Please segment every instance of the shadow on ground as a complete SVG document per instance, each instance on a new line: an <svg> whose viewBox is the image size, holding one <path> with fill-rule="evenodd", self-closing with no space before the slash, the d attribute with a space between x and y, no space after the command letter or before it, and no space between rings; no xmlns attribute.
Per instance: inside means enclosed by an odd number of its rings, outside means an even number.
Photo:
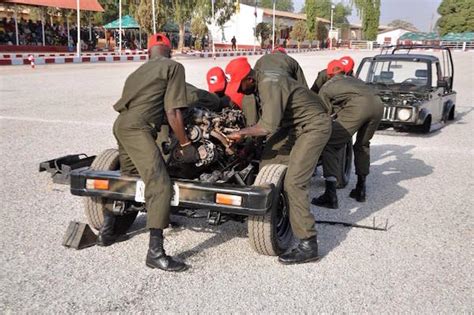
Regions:
<svg viewBox="0 0 474 315"><path fill-rule="evenodd" d="M375 145L371 147L372 163L368 179L367 190L368 201L364 203L359 203L348 197L349 192L353 187L348 188L338 192L339 199L345 199L342 207L337 210L332 210L321 208L313 209L317 219L334 220L355 223L363 221L371 223L373 218L377 212L394 203L402 199L409 191L400 184L404 181L427 176L433 172L433 168L420 159L415 159L410 152L415 146L411 145L404 146L396 145ZM351 228L337 226L333 226L329 229L325 229L325 234L319 234L320 247L321 255L324 256L341 244L346 238ZM381 233L379 232L367 230L368 233ZM349 185L356 185L354 181Z"/></svg>

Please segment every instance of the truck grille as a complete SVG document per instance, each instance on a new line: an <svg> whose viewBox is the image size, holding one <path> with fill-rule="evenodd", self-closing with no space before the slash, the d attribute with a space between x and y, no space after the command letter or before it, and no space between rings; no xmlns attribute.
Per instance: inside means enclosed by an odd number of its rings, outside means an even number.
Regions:
<svg viewBox="0 0 474 315"><path fill-rule="evenodd" d="M393 121L396 120L396 112L397 108L394 106L384 106L383 120Z"/></svg>

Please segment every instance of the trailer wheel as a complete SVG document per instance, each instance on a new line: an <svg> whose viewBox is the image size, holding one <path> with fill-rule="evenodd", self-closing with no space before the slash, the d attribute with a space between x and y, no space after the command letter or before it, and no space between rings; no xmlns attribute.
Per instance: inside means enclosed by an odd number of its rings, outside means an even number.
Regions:
<svg viewBox="0 0 474 315"><path fill-rule="evenodd" d="M339 158L341 165L339 168L340 172L338 176L337 177L337 188L340 189L345 188L349 182L351 174L352 169L353 149L352 140L345 145Z"/></svg>
<svg viewBox="0 0 474 315"><path fill-rule="evenodd" d="M89 223L94 229L98 230L102 227L104 219L103 214L104 210L107 209L112 210L113 200L99 197L90 197L85 199L85 213ZM107 149L97 156L91 165L91 169L96 170L119 170L119 154L117 149ZM123 215L117 216L115 226L115 233L122 234L126 233L129 228L133 223L138 213L139 212L131 212Z"/></svg>
<svg viewBox="0 0 474 315"><path fill-rule="evenodd" d="M248 231L250 244L254 250L260 254L274 256L281 254L288 249L291 243L293 236L289 219L288 201L283 191L284 178L287 170L287 166L278 164L271 164L263 167L258 174L253 186L268 184L275 184L274 197L271 208L264 216L249 216L248 221Z"/></svg>

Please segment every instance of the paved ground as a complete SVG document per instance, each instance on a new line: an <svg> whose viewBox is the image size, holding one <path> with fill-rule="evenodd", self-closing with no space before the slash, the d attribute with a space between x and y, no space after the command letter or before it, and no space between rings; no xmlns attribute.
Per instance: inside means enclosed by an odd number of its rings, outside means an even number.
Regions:
<svg viewBox="0 0 474 315"><path fill-rule="evenodd" d="M110 126L116 116L110 106L118 99L125 77L140 65L136 63L89 65L42 66L34 70L23 66L0 68L0 185L3 223L0 241L0 312L102 312L106 311L195 312L371 312L459 313L473 311L472 271L473 249L473 112L474 95L473 89L474 53L455 53L457 104L457 120L439 131L426 136L401 134L388 131L377 134L373 141L373 167L368 186L369 202L360 205L346 197L355 182L354 175L348 188L340 191L340 211L312 208L318 219L336 219L370 224L373 218L389 219L390 231L380 232L335 226L318 226L321 252L324 257L319 263L288 267L278 264L275 258L256 255L247 244L245 224L228 223L217 228L209 228L203 220L179 219L185 228L166 231L168 251L186 260L193 267L188 273L172 274L146 269L144 263L148 235L142 232L146 220L142 215L133 226L134 236L131 240L106 248L93 247L82 251L69 250L60 245L69 220L85 221L81 199L70 195L65 187L50 184L48 176L37 172L40 161L71 153L96 153L115 145ZM204 72L212 65L224 65L230 59L206 60L183 60L189 82L204 87ZM333 57L339 57L341 53L296 54L311 84L319 70ZM313 182L312 195L319 194L324 188L319 178ZM360 52L355 54L358 60L370 53Z"/></svg>

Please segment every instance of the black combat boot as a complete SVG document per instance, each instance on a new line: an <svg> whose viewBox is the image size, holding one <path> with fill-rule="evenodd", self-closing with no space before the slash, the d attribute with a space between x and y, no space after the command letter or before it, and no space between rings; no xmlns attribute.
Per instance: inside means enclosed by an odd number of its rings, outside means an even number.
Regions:
<svg viewBox="0 0 474 315"><path fill-rule="evenodd" d="M164 241L162 229L150 229L150 236L149 247L146 259L146 265L151 268L158 268L162 270L168 271L179 272L188 269L188 266L182 262L176 261L171 257L166 255L163 245Z"/></svg>
<svg viewBox="0 0 474 315"><path fill-rule="evenodd" d="M356 188L351 191L349 196L359 202L365 202L366 200L366 186L365 184L366 180L366 176L359 175L358 177L358 181L356 185Z"/></svg>
<svg viewBox="0 0 474 315"><path fill-rule="evenodd" d="M104 210L103 214L104 218L104 222L99 232L96 243L99 246L109 246L117 242L123 241L127 239L127 236L123 234L116 234L114 230L115 223L116 221L116 217L112 211Z"/></svg>
<svg viewBox="0 0 474 315"><path fill-rule="evenodd" d="M335 181L325 181L326 189L324 193L325 194L323 194L317 198L313 198L311 202L314 205L328 208L333 209L337 209L338 207L338 201L336 189L337 182Z"/></svg>
<svg viewBox="0 0 474 315"><path fill-rule="evenodd" d="M315 236L307 239L301 240L297 247L296 247L290 251L279 256L278 261L283 264L289 265L290 264L297 264L309 262L313 261L317 261L321 258L318 255L318 250L317 237Z"/></svg>

